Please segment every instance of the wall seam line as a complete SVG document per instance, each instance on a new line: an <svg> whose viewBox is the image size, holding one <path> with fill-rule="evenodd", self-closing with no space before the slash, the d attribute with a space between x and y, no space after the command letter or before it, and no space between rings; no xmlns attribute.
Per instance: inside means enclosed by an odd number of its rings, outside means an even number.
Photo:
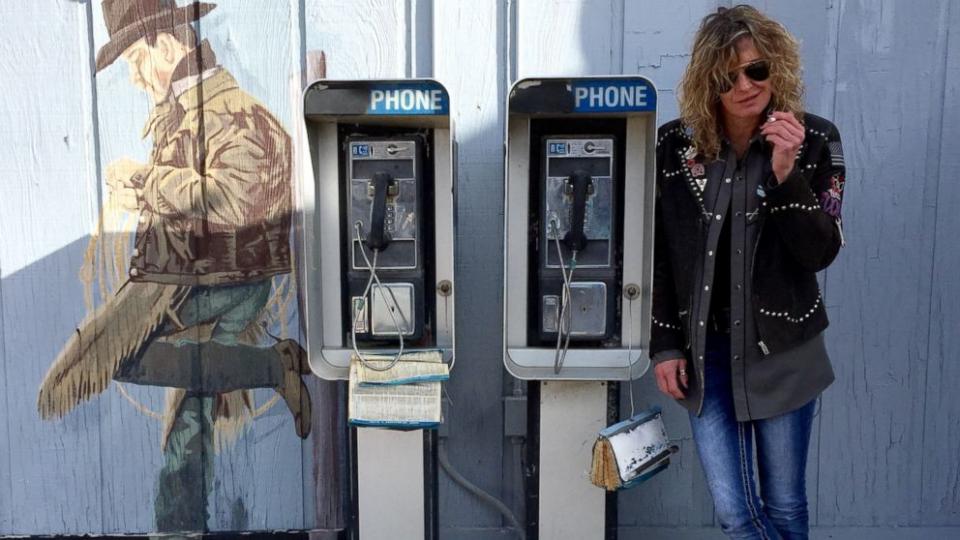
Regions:
<svg viewBox="0 0 960 540"><path fill-rule="evenodd" d="M833 27L834 35L833 44L834 61L833 85L832 83L833 94L830 107L829 116L833 122L836 116L837 91L839 72L839 44L842 13L842 0L837 0L835 6L837 11L836 18L836 23ZM819 525L820 513L820 501L821 467L819 462L822 449L822 413L823 401L821 396L817 418L817 453L816 496L816 507L813 513L812 525ZM823 273L823 296L828 299L829 269L825 269Z"/></svg>
<svg viewBox="0 0 960 540"><path fill-rule="evenodd" d="M307 71L307 40L306 17L306 8L305 4L306 0L297 0L297 15L299 36L300 74L300 88L304 89L306 85L309 81ZM299 110L299 106L295 110Z"/></svg>
<svg viewBox="0 0 960 540"><path fill-rule="evenodd" d="M836 22L834 26L835 38L833 42L834 48L834 65L833 92L830 115L833 121L836 117L838 94L839 62L840 50L839 41L841 34L843 7L844 0L837 0L835 5L837 10ZM823 425L822 416L823 401L821 396L820 401L820 409L817 420L817 456L818 462L816 480L816 488L817 502L814 514L813 525L820 526L821 492L821 478L822 468L819 463L822 455ZM828 275L829 269L824 271L823 290L824 296L827 297L828 290Z"/></svg>
<svg viewBox="0 0 960 540"><path fill-rule="evenodd" d="M405 74L406 78L414 77L415 67L416 46L413 29L415 23L413 13L413 4L414 0L404 0L405 39Z"/></svg>
<svg viewBox="0 0 960 540"><path fill-rule="evenodd" d="M9 387L10 381L7 375L7 360L10 356L7 350L7 344L5 338L5 325L3 293L2 263L0 263L0 374L2 374L4 385L4 405L6 413L3 418L4 424L5 441L9 446L6 458L7 464L7 470L11 476L13 471L12 456L12 439L10 429L10 394ZM7 481L8 498L8 502L12 502L14 498L12 478ZM13 532L13 515L8 506L8 512L7 517L11 532ZM2 524L4 518L0 515L0 524Z"/></svg>
<svg viewBox="0 0 960 540"><path fill-rule="evenodd" d="M87 44L87 56L89 75L91 136L92 142L94 173L94 184L96 188L96 200L94 206L94 221L98 222L102 211L101 204L103 197L103 188L101 180L103 176L101 138L99 126L99 100L97 82L96 51L94 33L94 22L92 1L85 3L86 32ZM103 442L103 400L98 399L96 404L97 418L98 461L100 484L100 525L101 533L106 533L106 521ZM98 230L95 234L102 232Z"/></svg>
<svg viewBox="0 0 960 540"><path fill-rule="evenodd" d="M625 8L626 0L615 0L618 9L617 10L619 18L619 24L614 26L618 29L619 37L618 49L615 53L617 57L616 62L612 64L619 67L617 73L621 75L625 73L624 59L625 57L625 36L626 30L625 26L626 22L625 17Z"/></svg>
<svg viewBox="0 0 960 540"><path fill-rule="evenodd" d="M301 464L299 477L301 497L301 526L305 529L313 528L318 520L316 493L310 493L309 486L316 484L314 471L316 467L314 462L308 470L307 463L307 458L313 454L313 443L306 440L300 439L300 460ZM307 49L305 0L298 0L289 2L290 8L296 10L295 16L297 23L296 37L298 42L299 68L298 102L292 105L292 110L302 116L302 93L309 81L307 70ZM299 132L301 118L294 116L291 128L291 133L295 134ZM296 329L298 343L302 343L299 320ZM315 523L307 524L307 517L312 511ZM296 200L294 196L292 211L296 214ZM300 305L296 307L298 320L300 317ZM296 276L295 265L290 275ZM295 237L295 233L291 230L291 238ZM307 505L313 505L313 510L309 509ZM308 483L308 473L309 479L313 481ZM296 249L292 248L291 253Z"/></svg>
<svg viewBox="0 0 960 540"><path fill-rule="evenodd" d="M944 113L946 106L950 41L950 17L952 1L948 0L944 2L946 11L945 16L941 21L944 34L943 41L942 76L939 92L940 117L936 133L930 133L931 138L938 141L935 152L936 160L927 163L937 163L935 191L938 200L942 180L943 134L945 123L945 117ZM932 221L933 225L928 292L927 335L924 354L925 358L924 366L923 405L921 428L921 438L922 444L926 441L927 413L929 398L926 391L928 386L931 356L934 303L933 299L937 249L937 230L939 204L933 207ZM925 491L921 489L919 506L920 510L916 518L915 526L922 523ZM920 460L920 481L922 486L925 475L926 453L921 453Z"/></svg>

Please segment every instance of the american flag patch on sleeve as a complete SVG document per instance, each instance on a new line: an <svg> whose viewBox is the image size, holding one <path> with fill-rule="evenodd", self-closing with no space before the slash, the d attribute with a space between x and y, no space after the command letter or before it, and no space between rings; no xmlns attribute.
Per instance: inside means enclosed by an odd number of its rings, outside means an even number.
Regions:
<svg viewBox="0 0 960 540"><path fill-rule="evenodd" d="M840 141L836 141L834 142L829 142L828 145L830 151L831 157L831 162L832 166L837 167L845 167L842 145Z"/></svg>

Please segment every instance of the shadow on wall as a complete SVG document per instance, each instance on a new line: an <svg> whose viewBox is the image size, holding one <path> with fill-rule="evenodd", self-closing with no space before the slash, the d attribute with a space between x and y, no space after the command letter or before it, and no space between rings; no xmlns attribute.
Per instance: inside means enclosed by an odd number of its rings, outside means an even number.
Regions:
<svg viewBox="0 0 960 540"><path fill-rule="evenodd" d="M176 530L206 531L208 526L246 529L252 508L246 507L257 492L285 492L272 506L288 501L304 504L300 481L311 477L296 436L298 412L309 432L309 396L301 381L301 372L290 363L301 356L297 342L284 337L297 326L296 310L288 310L290 280L281 277L215 288L125 281L117 294L106 294L92 312L86 312L84 288L75 281L91 242L79 240L2 279L5 402L0 405L8 430L0 444L0 452L9 456L0 471L12 499L4 503L12 521L2 532L35 534L158 531L164 517L175 521ZM112 507L104 517L75 506L78 499L95 508ZM125 244L129 238L105 234L104 244ZM292 472L298 484L286 486L275 484ZM261 477L266 485L243 485ZM50 519L50 514L68 520L66 525Z"/></svg>

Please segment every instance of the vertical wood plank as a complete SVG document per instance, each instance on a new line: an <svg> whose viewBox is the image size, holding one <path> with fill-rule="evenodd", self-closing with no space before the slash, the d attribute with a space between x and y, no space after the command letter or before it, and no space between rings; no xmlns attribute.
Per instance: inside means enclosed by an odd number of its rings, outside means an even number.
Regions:
<svg viewBox="0 0 960 540"><path fill-rule="evenodd" d="M645 2L626 2L624 16L624 50L623 69L625 73L636 73L649 78L655 85L658 91L658 122L662 124L677 117L676 87L688 62L693 38L702 17L726 3L718 0L697 0L680 3L660 0Z"/></svg>
<svg viewBox="0 0 960 540"><path fill-rule="evenodd" d="M8 381L7 364L7 356L4 337L5 331L3 303L4 303L3 288L3 266L2 259L0 259L0 376L4 382L2 386L4 394L0 402L0 447L0 534L12 533L12 520L11 509L13 498L13 485L11 481L11 461L12 448L11 427L9 405L9 392L6 387L6 381Z"/></svg>
<svg viewBox="0 0 960 540"><path fill-rule="evenodd" d="M421 0L301 0L300 7L302 49L307 52L307 58L324 52L325 77L334 79L399 78L412 75L429 77L431 42L423 36L430 36L432 10ZM323 452L310 470L304 467L304 475L311 475L316 485L308 486L313 492L316 502L315 519L306 521L308 526L334 530L345 525L345 499L347 486L345 444L348 427L345 420L344 398L346 390L341 382L318 381L310 386L323 392L325 403L339 399L338 405L325 414L339 415L328 419L327 428L323 433L312 435L316 444L312 453ZM298 150L304 154L297 160L309 171L310 156L302 143ZM307 82L319 77L307 60ZM300 181L312 181L308 172ZM415 56L407 49L412 46L417 50ZM315 440L319 436L329 437L326 441Z"/></svg>
<svg viewBox="0 0 960 540"><path fill-rule="evenodd" d="M3 362L5 374L2 383L3 434L0 497L0 534L95 533L103 531L98 403L83 404L61 421L41 421L36 409L37 389L52 360L83 314L82 299L76 280L85 241L94 220L89 202L96 199L89 165L92 161L90 84L85 5L71 2L8 2L0 6L0 15L8 26L0 39L3 51L4 99L0 106L0 139L5 149L0 159L0 217L2 273L0 277Z"/></svg>
<svg viewBox="0 0 960 540"><path fill-rule="evenodd" d="M924 525L960 525L960 440L960 403L957 399L956 387L960 372L956 359L960 356L960 306L956 300L960 297L960 250L956 244L960 234L960 182L960 156L956 151L956 141L960 140L960 67L960 10L956 4L947 1L942 18L946 32L938 32L938 41L944 41L944 60L942 106L942 115L933 119L932 134L938 138L933 143L926 170L936 169L939 181L934 208L926 207L935 214L936 230L926 232L935 235L932 284L931 290L930 333L927 344L927 375L922 467L922 490L920 523Z"/></svg>
<svg viewBox="0 0 960 540"><path fill-rule="evenodd" d="M518 1L517 10L517 72L519 78L582 75L604 75L620 73L622 68L620 54L623 43L618 20L623 12L623 4L615 0L583 0L559 2L548 0Z"/></svg>
<svg viewBox="0 0 960 540"><path fill-rule="evenodd" d="M94 398L100 408L103 473L103 505L109 509L104 516L104 533L147 532L155 530L154 503L157 487L157 477L163 462L160 446L161 423L158 419L164 407L164 389L130 384L123 386L131 399L124 398L117 383L112 383L102 394ZM103 254L130 244L137 217L132 214L121 214L122 221L114 221L105 206L108 192L103 171L116 159L127 158L147 163L152 141L140 136L152 106L150 97L131 84L128 66L124 60L118 58L114 63L97 73L95 79L97 102L96 116L99 154L91 160L99 175L94 182L100 197L94 200L94 212L104 219L103 246L108 246ZM88 3L92 11L90 21L94 56L110 39L104 21L102 2L92 1ZM128 266L124 260L119 269L121 278L125 276ZM79 289L82 285L75 280L70 284Z"/></svg>
<svg viewBox="0 0 960 540"><path fill-rule="evenodd" d="M806 94L806 110L827 118L832 118L835 79L836 75L836 51L839 11L839 0L818 0L811 2L797 3L772 0L755 0L746 2L782 24L799 40Z"/></svg>
<svg viewBox="0 0 960 540"><path fill-rule="evenodd" d="M711 526L714 522L713 506L692 436L687 411L658 391L652 371L633 384L637 409L660 405L668 433L681 450L671 458L670 467L639 489L628 490L617 494L620 526ZM624 72L642 74L654 83L658 92L658 123L662 124L678 116L676 88L688 63L694 35L702 18L725 3L717 0L698 0L694 2L626 2L624 18ZM629 386L621 384L621 417L629 415Z"/></svg>
<svg viewBox="0 0 960 540"><path fill-rule="evenodd" d="M324 380L312 375L307 382L313 398L314 410L320 411L313 417L312 444L304 445L304 520L307 528L330 531L347 527L347 513L350 479L348 467L348 447L349 427L346 421L347 386L345 382ZM301 124L295 132L295 156L300 155L294 162L298 170L295 176L299 182L312 182L313 178L305 124ZM303 86L326 77L326 55L322 50L305 51L305 68ZM306 283L305 273L311 264L305 261L298 264L298 278L300 283ZM295 226L296 239L294 246L303 245L302 230ZM302 110L302 91L296 93L298 107ZM301 27L301 41L306 42L305 28ZM298 16L304 21L304 14L298 5ZM302 324L298 326L298 332L304 340Z"/></svg>
<svg viewBox="0 0 960 540"><path fill-rule="evenodd" d="M837 64L836 66L839 13L839 7L834 0L822 0L801 4L761 0L749 3L784 25L800 43L800 50L805 88L805 107L807 111L833 120ZM811 526L816 526L819 490L820 444L820 429L822 418L819 414L814 419L807 463L806 484ZM830 295L825 286L827 269L820 277L824 297L830 302ZM826 330L826 338L829 343L832 338L832 331ZM817 410L823 405L821 400Z"/></svg>
<svg viewBox="0 0 960 540"><path fill-rule="evenodd" d="M333 79L370 78L405 78L408 69L407 50L407 8L405 0L305 0L306 50L322 50L327 52L327 77Z"/></svg>
<svg viewBox="0 0 960 540"><path fill-rule="evenodd" d="M296 436L292 416L282 400L278 400L269 410L249 424L248 430L232 445L220 452L216 459L214 490L211 500L211 530L267 530L304 528L304 467L313 467L303 462L302 441ZM284 127L291 139L302 121L291 87L299 88L301 78L298 3L294 0L255 2L240 0L220 0L216 9L198 24L201 38L209 40L219 63L236 78L239 88L261 102ZM287 322L289 337L299 336L299 323L295 305L291 305ZM256 390L255 395L258 406L272 400L276 393L272 390ZM278 286L291 278L292 274L274 277L274 285ZM327 412L314 408L311 414L320 415ZM270 331L276 335L280 325L273 325Z"/></svg>
<svg viewBox="0 0 960 540"><path fill-rule="evenodd" d="M408 0L408 14L407 18L408 48L408 62L411 66L408 71L408 76L416 78L427 78L433 76L433 7L432 0Z"/></svg>
<svg viewBox="0 0 960 540"><path fill-rule="evenodd" d="M451 404L449 417L446 421L450 433L444 444L453 466L473 483L498 498L503 496L502 475L503 459L502 388L504 378L500 346L502 342L502 226L504 106L506 93L505 66L505 2L500 0L488 2L434 2L434 75L447 89L451 97L451 116L457 142L454 169L458 177L457 192L456 280L457 296L456 328L457 362L446 388ZM444 529L454 528L499 527L504 520L499 514L441 474L439 492L441 523Z"/></svg>
<svg viewBox="0 0 960 540"><path fill-rule="evenodd" d="M941 143L930 135L930 124L943 113L941 101L931 101L943 79L943 61L937 57L936 35L943 27L943 1L906 4L888 1L871 3L841 2L835 119L843 138L847 172L844 212L847 245L827 274L828 309L832 322L829 346L838 380L824 396L821 423L819 525L911 525L920 511L921 497L906 494L922 493L921 456L930 451L923 441L923 418L927 374L926 355L929 322L934 213L937 178L924 164L932 146Z"/></svg>
<svg viewBox="0 0 960 540"><path fill-rule="evenodd" d="M10 393L7 387L8 376L5 334L3 284L4 286L4 268L2 258L0 258L0 380L4 381L0 386L3 390L3 396L0 400L0 451L0 534L12 533L12 519L11 509L13 502L13 485L11 479L11 469L13 445L11 426L11 416L9 402Z"/></svg>
<svg viewBox="0 0 960 540"><path fill-rule="evenodd" d="M693 440L687 411L669 398L661 394L657 388L652 371L633 383L636 411L655 406L661 407L664 422L671 441L679 446L679 452L671 457L671 463L666 470L645 483L640 488L627 490L618 493L618 505L619 523L621 527L668 527L672 526L687 527L710 526L714 524L713 503L706 485L702 468L695 444ZM621 417L626 419L630 415L629 386L625 383L621 383Z"/></svg>

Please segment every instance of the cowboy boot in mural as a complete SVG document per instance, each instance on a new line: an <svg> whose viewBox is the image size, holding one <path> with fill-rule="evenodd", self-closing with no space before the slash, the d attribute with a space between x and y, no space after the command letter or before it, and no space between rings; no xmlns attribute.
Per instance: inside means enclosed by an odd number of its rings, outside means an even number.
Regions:
<svg viewBox="0 0 960 540"><path fill-rule="evenodd" d="M311 428L311 413L312 407L309 392L301 377L302 374L310 373L306 360L306 351L295 341L287 339L281 341L273 346L284 369L282 384L276 387L276 391L281 395L294 418L294 423L298 436L305 438L309 435Z"/></svg>
<svg viewBox="0 0 960 540"><path fill-rule="evenodd" d="M280 394L292 414L297 435L304 439L309 435L311 426L311 402L308 390L302 379L302 375L309 373L305 350L291 339L280 340L271 347L261 347L243 344L226 344L213 340L201 343L192 342L176 343L176 334L163 340L155 339L135 357L123 363L114 375L114 380L141 385L180 388L196 395L209 396L242 390L261 388L273 388Z"/></svg>

